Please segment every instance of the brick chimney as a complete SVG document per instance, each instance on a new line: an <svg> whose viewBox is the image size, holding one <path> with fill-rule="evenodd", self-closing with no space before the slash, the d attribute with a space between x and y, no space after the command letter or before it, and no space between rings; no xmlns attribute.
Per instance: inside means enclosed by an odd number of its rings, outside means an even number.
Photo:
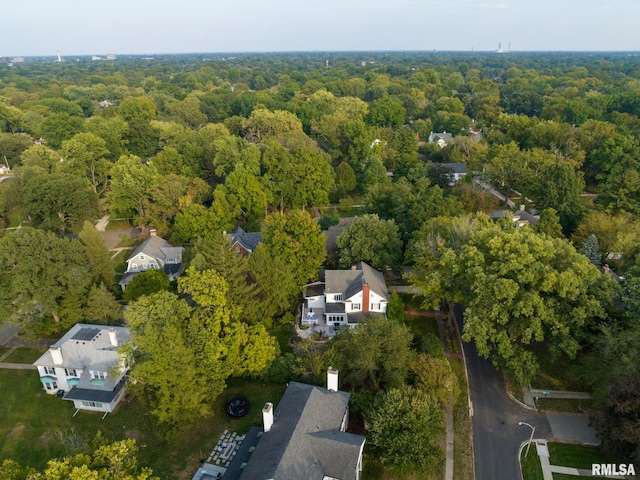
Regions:
<svg viewBox="0 0 640 480"><path fill-rule="evenodd" d="M368 283L364 283L363 286L363 301L362 310L363 312L367 312L369 311L370 301L370 286Z"/></svg>
<svg viewBox="0 0 640 480"><path fill-rule="evenodd" d="M339 377L339 370L333 367L329 367L327 371L327 389L331 391L337 392L339 389L338 383Z"/></svg>
<svg viewBox="0 0 640 480"><path fill-rule="evenodd" d="M274 420L273 411L273 405L271 402L267 402L264 406L262 410L263 418L263 424L264 432L269 432L273 425Z"/></svg>

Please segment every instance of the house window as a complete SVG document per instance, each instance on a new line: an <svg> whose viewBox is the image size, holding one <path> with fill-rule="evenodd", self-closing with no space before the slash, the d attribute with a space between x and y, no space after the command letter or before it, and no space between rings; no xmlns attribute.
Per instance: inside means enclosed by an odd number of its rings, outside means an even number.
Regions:
<svg viewBox="0 0 640 480"><path fill-rule="evenodd" d="M54 381L54 382L44 384L47 391L55 391L58 389L57 382Z"/></svg>
<svg viewBox="0 0 640 480"><path fill-rule="evenodd" d="M50 375L54 375L56 374L55 369L54 367L44 367L44 370L45 374Z"/></svg>
<svg viewBox="0 0 640 480"><path fill-rule="evenodd" d="M76 370L77 369L73 369L65 368L65 373L67 377L74 377L78 376Z"/></svg>
<svg viewBox="0 0 640 480"><path fill-rule="evenodd" d="M144 255L140 255L140 260L145 260L145 256Z"/></svg>
<svg viewBox="0 0 640 480"><path fill-rule="evenodd" d="M352 303L351 308L352 311L359 311L361 308L361 304L359 303Z"/></svg>
<svg viewBox="0 0 640 480"><path fill-rule="evenodd" d="M87 401L82 401L83 406L88 407L102 408L103 406L103 404L99 402Z"/></svg>
<svg viewBox="0 0 640 480"><path fill-rule="evenodd" d="M339 294L335 294L334 297L334 301L339 302L343 301L343 297L341 293Z"/></svg>
<svg viewBox="0 0 640 480"><path fill-rule="evenodd" d="M106 380L107 376L106 372L98 371L91 371L91 378L93 379Z"/></svg>
<svg viewBox="0 0 640 480"><path fill-rule="evenodd" d="M342 322L344 321L344 317L341 315L328 315L328 323L338 322Z"/></svg>
<svg viewBox="0 0 640 480"><path fill-rule="evenodd" d="M379 303L371 303L371 310L381 310L381 304Z"/></svg>
<svg viewBox="0 0 640 480"><path fill-rule="evenodd" d="M133 272L134 271L137 271L138 269L138 264L136 264L134 263L132 267Z"/></svg>

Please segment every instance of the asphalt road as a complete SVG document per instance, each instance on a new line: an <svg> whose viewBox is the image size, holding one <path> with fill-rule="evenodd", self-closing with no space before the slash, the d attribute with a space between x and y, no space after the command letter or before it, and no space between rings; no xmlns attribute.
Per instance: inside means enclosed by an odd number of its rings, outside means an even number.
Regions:
<svg viewBox="0 0 640 480"><path fill-rule="evenodd" d="M475 480L517 480L521 479L517 454L520 445L530 437L531 429L525 426L520 426L517 422L526 422L536 427L535 438L549 438L552 432L545 415L520 407L507 396L503 378L489 361L479 357L474 344L465 343L463 347L465 353L470 385L470 393L473 409L473 433L475 464ZM462 327L463 309L457 306L455 311L460 329Z"/></svg>

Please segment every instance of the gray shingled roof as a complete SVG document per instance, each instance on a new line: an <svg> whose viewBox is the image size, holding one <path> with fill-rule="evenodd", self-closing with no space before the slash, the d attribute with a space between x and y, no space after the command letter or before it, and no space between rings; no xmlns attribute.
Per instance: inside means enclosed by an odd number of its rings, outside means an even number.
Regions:
<svg viewBox="0 0 640 480"><path fill-rule="evenodd" d="M91 389L85 388L81 388L77 386L73 387L63 398L65 400L73 400L90 401L104 403L111 403L116 396L126 384L126 377L123 377L115 386L112 390L99 390L92 388Z"/></svg>
<svg viewBox="0 0 640 480"><path fill-rule="evenodd" d="M364 262L359 262L356 266L356 270L327 270L325 273L325 292L329 294L336 293L343 293L343 299L345 300L362 290L364 283L369 284L371 290L385 299L388 299L388 291L382 273L376 270Z"/></svg>
<svg viewBox="0 0 640 480"><path fill-rule="evenodd" d="M254 251L255 249L261 241L261 232L247 232L243 230L239 225L234 232L227 235L231 242L232 246L237 243L241 245L244 249L250 252Z"/></svg>
<svg viewBox="0 0 640 480"><path fill-rule="evenodd" d="M454 162L456 163L445 163L435 164L443 168L448 172L456 174L465 174L467 173L467 169L465 165L464 164L459 162Z"/></svg>
<svg viewBox="0 0 640 480"><path fill-rule="evenodd" d="M326 476L346 480L354 480L356 475L356 467L360 450L365 440L363 436L340 432L341 422L348 408L349 392L332 392L323 388L291 381L276 410L274 423L270 431L263 434L255 450L241 475L239 480L262 480L266 479L291 480L321 480Z"/></svg>
<svg viewBox="0 0 640 480"><path fill-rule="evenodd" d="M166 262L167 258L180 258L183 251L183 247L173 247L165 240L156 236L151 236L135 249L133 253L128 257L130 259L141 253L153 258L160 259L164 262Z"/></svg>

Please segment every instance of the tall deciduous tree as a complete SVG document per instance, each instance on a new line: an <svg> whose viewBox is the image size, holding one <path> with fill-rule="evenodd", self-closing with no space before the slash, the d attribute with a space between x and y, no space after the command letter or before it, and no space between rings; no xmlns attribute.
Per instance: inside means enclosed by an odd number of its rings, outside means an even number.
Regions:
<svg viewBox="0 0 640 480"><path fill-rule="evenodd" d="M139 157L132 155L121 156L111 170L111 190L108 197L111 213L123 217L134 217L135 224L143 226L148 225L149 217L145 203L149 196L151 188L156 184L160 177L154 165L142 162Z"/></svg>
<svg viewBox="0 0 640 480"><path fill-rule="evenodd" d="M438 443L438 438L442 435L444 413L434 397L421 393L410 387L406 386L379 394L371 410L365 417L365 426L369 441L378 451L383 464L398 472L406 473L418 471L424 473L442 461L443 453Z"/></svg>
<svg viewBox="0 0 640 480"><path fill-rule="evenodd" d="M398 266L402 255L402 243L397 226L393 220L381 220L375 213L356 217L338 237L336 243L340 250L340 262L343 267L348 267L360 261L365 261L377 269L384 269L387 265Z"/></svg>
<svg viewBox="0 0 640 480"><path fill-rule="evenodd" d="M84 246L85 253L94 283L98 284L102 282L105 285L113 285L115 272L109 251L106 246L101 233L97 231L91 222L85 221L82 229L79 234L79 238Z"/></svg>
<svg viewBox="0 0 640 480"><path fill-rule="evenodd" d="M492 359L497 366L514 374L523 384L531 380L537 371L538 364L534 354L525 347L530 344L546 341L551 350L563 351L571 357L577 352L584 330L594 319L605 315L602 303L610 300L606 286L607 279L583 256L577 253L572 246L563 240L539 236L527 228L502 230L496 225L477 230L458 250L441 246L439 261L430 264L419 264L421 272L416 281L428 298L435 294L439 299L445 291L449 298L467 305L463 338L468 341L474 340L481 355Z"/></svg>
<svg viewBox="0 0 640 480"><path fill-rule="evenodd" d="M58 237L50 232L24 227L0 237L0 296L2 320L9 320L28 326L33 330L52 333L67 329L72 321L79 321L80 307L89 287L90 277L82 244L78 241Z"/></svg>
<svg viewBox="0 0 640 480"><path fill-rule="evenodd" d="M325 257L325 239L316 220L311 217L308 212L301 210L294 210L288 213L274 213L266 217L262 237L266 250L272 258L288 263L291 267L295 282L300 287L309 281L316 278Z"/></svg>

